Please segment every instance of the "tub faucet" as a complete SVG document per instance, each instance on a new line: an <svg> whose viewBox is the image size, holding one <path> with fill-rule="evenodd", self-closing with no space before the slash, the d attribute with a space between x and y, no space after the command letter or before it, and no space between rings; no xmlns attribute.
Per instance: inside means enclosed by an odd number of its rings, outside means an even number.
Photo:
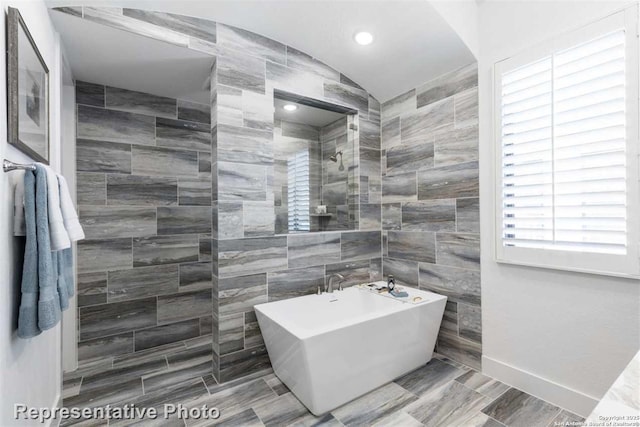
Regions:
<svg viewBox="0 0 640 427"><path fill-rule="evenodd" d="M338 273L335 273L330 276L328 283L329 284L325 286L325 292L332 293L333 291L333 280L337 278L339 280L338 282L339 286L339 290L342 290L342 283L345 279L344 276Z"/></svg>

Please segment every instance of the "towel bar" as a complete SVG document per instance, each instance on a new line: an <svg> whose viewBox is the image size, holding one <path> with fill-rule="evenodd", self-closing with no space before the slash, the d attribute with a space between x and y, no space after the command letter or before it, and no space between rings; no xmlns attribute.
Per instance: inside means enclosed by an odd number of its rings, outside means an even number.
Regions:
<svg viewBox="0 0 640 427"><path fill-rule="evenodd" d="M5 172L9 172L15 170L35 170L35 165L33 164L18 164L10 161L4 158L3 163L3 171Z"/></svg>

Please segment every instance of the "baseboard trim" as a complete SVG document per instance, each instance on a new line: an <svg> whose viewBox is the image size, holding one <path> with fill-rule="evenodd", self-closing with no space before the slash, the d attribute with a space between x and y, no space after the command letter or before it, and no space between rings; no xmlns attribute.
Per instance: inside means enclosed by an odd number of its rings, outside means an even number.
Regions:
<svg viewBox="0 0 640 427"><path fill-rule="evenodd" d="M482 369L483 373L489 376L562 408L572 412L583 417L587 417L600 400L598 399L536 375L521 369L517 368L483 355L482 358Z"/></svg>

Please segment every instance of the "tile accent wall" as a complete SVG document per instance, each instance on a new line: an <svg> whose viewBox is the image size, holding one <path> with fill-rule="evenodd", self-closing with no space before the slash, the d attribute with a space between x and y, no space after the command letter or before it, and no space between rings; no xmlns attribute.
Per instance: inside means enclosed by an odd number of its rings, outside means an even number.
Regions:
<svg viewBox="0 0 640 427"><path fill-rule="evenodd" d="M314 293L335 272L347 277L346 286L381 278L381 243L380 220L381 183L379 103L360 87L345 79L336 71L303 53L264 37L218 23L216 45L199 43L197 47L216 56L212 79L212 121L215 158L212 168L217 179L217 222L214 226L214 251L218 254L216 314L214 310L214 357L219 356L214 366L214 375L221 383L268 367L269 359L257 326L253 306L259 303ZM278 166L274 151L273 93L276 89L356 109L359 113L349 182L351 198L346 204L359 200L362 204L359 212L354 210L347 220L362 226L353 231L338 231L292 235L275 234L274 191L281 191L281 186L274 189L274 169Z"/></svg>
<svg viewBox="0 0 640 427"><path fill-rule="evenodd" d="M84 365L118 359L139 352L145 353L211 334L212 316L212 261L211 257L212 201L210 106L80 81L76 83L77 123L77 189L80 221L87 237L78 244L79 364ZM183 375L197 376L211 372L212 362L189 368Z"/></svg>
<svg viewBox="0 0 640 427"><path fill-rule="evenodd" d="M448 300L436 350L456 361L480 369L481 354L480 245L479 211L477 65L473 64L442 76L382 104L381 144L382 152L382 225L384 246L383 275L393 274L399 282L446 295Z"/></svg>
<svg viewBox="0 0 640 427"><path fill-rule="evenodd" d="M120 333L121 328L152 328L156 324L179 323L178 317L193 303L199 312L205 298L203 290L190 291L183 300L180 292L107 304L105 270L141 269L151 259L175 256L172 250L157 256L147 254L155 242L138 241L138 253L132 251L133 239L167 239L171 236L198 235L198 262L212 262L213 293L209 305L212 322L203 314L200 330L213 330L213 374L218 381L227 381L260 370L269 363L253 310L254 303L312 293L334 272L347 276L347 285L381 278L381 203L380 103L346 76L314 58L291 47L250 32L211 21L172 14L122 8L66 7L57 11L216 56L212 76L212 151L203 150L203 127L190 128L194 138L173 144L176 129L165 105L150 111L104 108L99 88L83 91L83 106L77 114L88 125L79 125L78 145L79 182L83 180L93 188L79 188L79 196L90 203L86 224L94 236L82 244L79 264L95 276L86 279L87 295L102 302L106 310L93 309L87 313L107 319L108 332L101 331L103 321L85 323L85 337L119 337L113 347L129 349L130 330ZM359 231L330 232L287 236L276 235L274 210L273 99L274 88L358 110L352 182L354 201L360 199L360 211L354 211L352 221L359 223ZM109 173L148 177L157 190L143 195L150 205L108 205L109 194L105 188ZM189 181L211 172L211 206L199 205L208 199L201 186ZM163 245L180 247L180 255L190 260L190 242L171 242ZM116 183L121 187L118 200L137 200L139 196L123 194L128 186ZM177 204L160 190L176 187ZM176 181L164 180L167 169L175 174ZM196 277L181 283L202 282L194 272ZM180 205L182 201L199 203L195 206ZM212 220L208 227L205 217L209 212ZM86 140L100 140L99 147ZM199 118L207 114L195 108ZM193 106L182 103L184 111ZM172 336L159 332L156 336Z"/></svg>

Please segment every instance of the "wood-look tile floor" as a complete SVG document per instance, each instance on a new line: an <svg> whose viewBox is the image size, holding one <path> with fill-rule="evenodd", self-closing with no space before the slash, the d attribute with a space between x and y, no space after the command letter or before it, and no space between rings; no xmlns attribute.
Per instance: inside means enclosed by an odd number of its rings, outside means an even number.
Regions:
<svg viewBox="0 0 640 427"><path fill-rule="evenodd" d="M75 423L84 426L128 426L132 425L193 426L369 426L526 427L554 427L574 425L583 419L578 416L479 373L470 368L437 355L426 365L349 403L321 417L313 416L278 379L271 370L265 371L223 384L217 384L212 376L201 373L202 360L197 351L192 351L193 360L182 356L181 369L170 370L171 349L167 354L153 354L130 361L125 367L114 367L108 363L91 365L64 377L64 406L74 407L135 404L136 408L155 407L161 415L164 403L181 404L188 408L200 407L204 404L221 409L221 417L216 420L149 419L139 420L85 420ZM145 380L162 377L161 387L145 387ZM67 420L62 425L75 424Z"/></svg>

